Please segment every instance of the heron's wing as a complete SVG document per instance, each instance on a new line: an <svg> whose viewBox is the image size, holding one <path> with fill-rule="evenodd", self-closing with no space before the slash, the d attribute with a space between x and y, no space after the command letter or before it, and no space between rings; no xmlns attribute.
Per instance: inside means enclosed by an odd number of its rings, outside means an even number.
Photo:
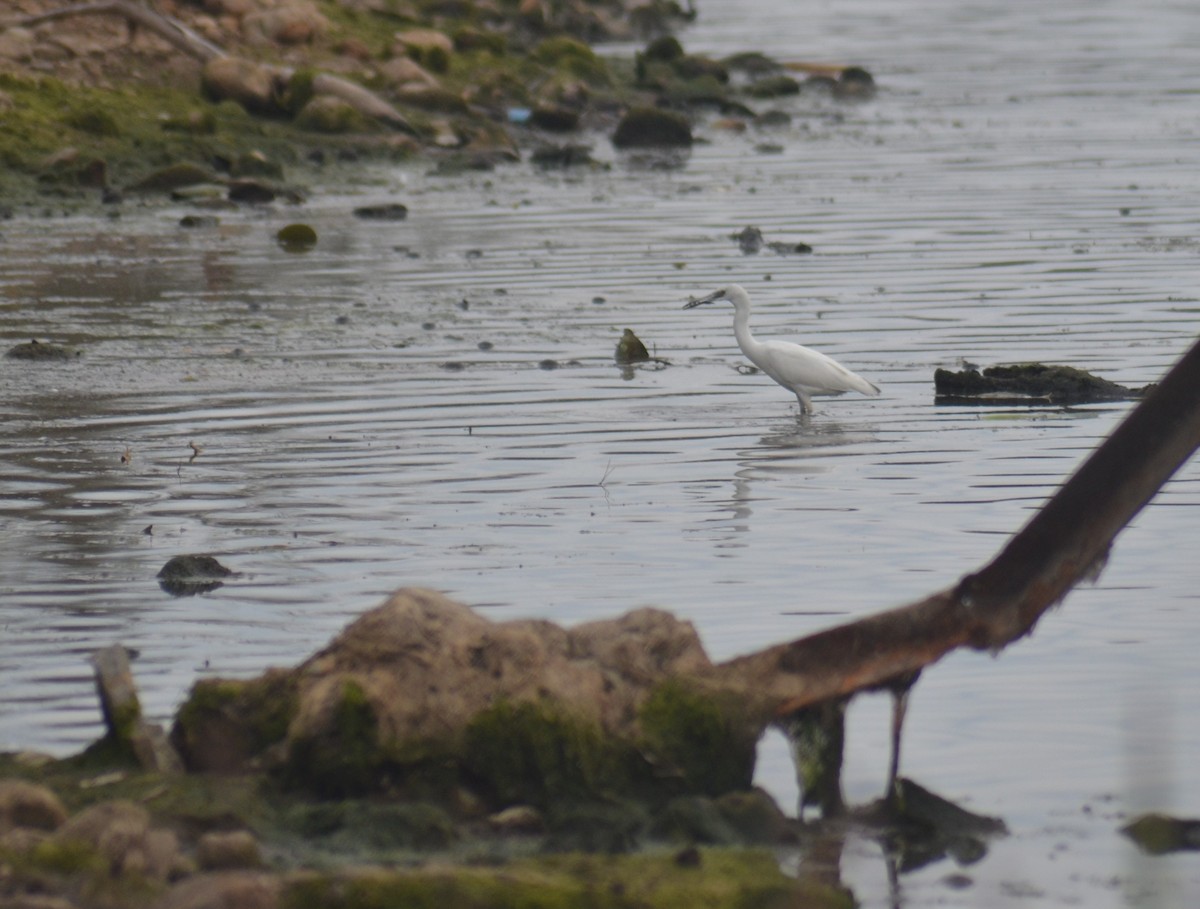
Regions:
<svg viewBox="0 0 1200 909"><path fill-rule="evenodd" d="M762 345L760 368L778 382L789 387L800 386L814 393L838 394L848 391L855 391L868 395L880 394L879 388L826 355L801 345L782 341L766 341Z"/></svg>

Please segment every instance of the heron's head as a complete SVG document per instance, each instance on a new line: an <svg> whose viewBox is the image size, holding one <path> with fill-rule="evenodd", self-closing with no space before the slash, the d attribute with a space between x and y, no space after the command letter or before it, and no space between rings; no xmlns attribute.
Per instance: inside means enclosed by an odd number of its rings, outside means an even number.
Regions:
<svg viewBox="0 0 1200 909"><path fill-rule="evenodd" d="M736 310L748 309L749 301L747 293L740 285L731 284L704 297L698 298L690 298L683 308L687 309L721 300L727 300L734 304Z"/></svg>
<svg viewBox="0 0 1200 909"><path fill-rule="evenodd" d="M702 305L715 302L726 298L727 288L722 288L708 295L698 298L690 298L683 308L688 309Z"/></svg>

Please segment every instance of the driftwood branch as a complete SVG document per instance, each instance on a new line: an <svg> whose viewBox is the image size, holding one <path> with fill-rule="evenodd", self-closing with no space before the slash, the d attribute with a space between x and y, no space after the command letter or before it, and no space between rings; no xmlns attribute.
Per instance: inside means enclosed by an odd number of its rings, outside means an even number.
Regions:
<svg viewBox="0 0 1200 909"><path fill-rule="evenodd" d="M100 0L90 3L78 4L53 10L37 15L0 23L0 27L30 27L47 22L73 17L93 15L117 15L144 28L167 41L174 47L204 62L217 57L225 56L226 52L218 46L208 41L178 21L155 12L146 6L127 0Z"/></svg>
<svg viewBox="0 0 1200 909"><path fill-rule="evenodd" d="M215 60L235 57L222 48L199 35L179 21L161 14L132 0L98 0L90 3L77 4L14 20L0 21L0 29L17 26L30 27L47 22L73 17L93 15L117 15L148 30L182 52L206 64ZM403 131L415 133L405 117L392 105L365 87L333 74L318 73L312 81L313 93L337 97L362 113ZM251 63L251 67L261 69L270 79L277 76L285 82L296 72L290 68Z"/></svg>
<svg viewBox="0 0 1200 909"><path fill-rule="evenodd" d="M726 662L716 669L720 686L742 692L768 716L781 716L825 700L883 686L918 671L958 647L997 651L1030 632L1042 615L1080 581L1102 567L1114 538L1200 446L1200 344L1198 340L1165 377L991 562L956 585L917 602Z"/></svg>

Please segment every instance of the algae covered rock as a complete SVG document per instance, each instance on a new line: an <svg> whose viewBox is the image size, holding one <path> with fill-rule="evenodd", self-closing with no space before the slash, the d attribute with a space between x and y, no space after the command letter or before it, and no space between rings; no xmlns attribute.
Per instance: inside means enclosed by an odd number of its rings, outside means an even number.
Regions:
<svg viewBox="0 0 1200 909"><path fill-rule="evenodd" d="M179 712L172 738L191 770L231 770L265 760L285 783L323 795L344 797L386 789L411 795L440 794L465 787L492 806L523 803L541 806L562 797L586 800L611 791L662 799L689 790L713 795L749 786L760 724L702 681L712 666L692 626L660 610L638 609L620 617L566 629L542 619L494 623L434 591L405 589L351 624L324 649L293 670L277 670L249 681L202 680Z"/></svg>
<svg viewBox="0 0 1200 909"><path fill-rule="evenodd" d="M614 356L615 361L619 364L629 364L639 362L645 362L651 358L644 344L631 329L626 328L617 344Z"/></svg>
<svg viewBox="0 0 1200 909"><path fill-rule="evenodd" d="M42 362L60 362L72 360L81 354L78 350L55 344L42 342L35 339L16 345L6 351L5 356L12 359Z"/></svg>
<svg viewBox="0 0 1200 909"><path fill-rule="evenodd" d="M161 589L173 596L189 596L211 591L223 586L224 579L232 575L232 571L221 564L214 557L204 554L187 554L173 557L161 568L157 575Z"/></svg>
<svg viewBox="0 0 1200 909"><path fill-rule="evenodd" d="M934 376L936 396L939 403L1033 403L1074 404L1124 400L1141 397L1152 387L1130 388L1112 382L1075 367L1034 363L990 367L983 370L969 368L954 372L938 368Z"/></svg>

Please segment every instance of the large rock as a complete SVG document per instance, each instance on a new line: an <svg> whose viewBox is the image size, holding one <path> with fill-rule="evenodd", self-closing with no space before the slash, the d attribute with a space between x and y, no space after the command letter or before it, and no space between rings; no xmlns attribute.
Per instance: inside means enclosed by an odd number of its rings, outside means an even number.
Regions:
<svg viewBox="0 0 1200 909"><path fill-rule="evenodd" d="M535 802L568 792L581 795L603 787L638 789L662 777L665 790L693 788L712 794L749 784L759 724L702 682L712 666L692 625L656 609L638 609L618 618L565 629L544 619L494 623L432 590L402 590L348 626L330 645L292 671L274 671L252 681L202 680L178 715L172 738L192 769L229 771L259 760L272 764L287 782L327 794L468 784L495 803L524 798Z"/></svg>

